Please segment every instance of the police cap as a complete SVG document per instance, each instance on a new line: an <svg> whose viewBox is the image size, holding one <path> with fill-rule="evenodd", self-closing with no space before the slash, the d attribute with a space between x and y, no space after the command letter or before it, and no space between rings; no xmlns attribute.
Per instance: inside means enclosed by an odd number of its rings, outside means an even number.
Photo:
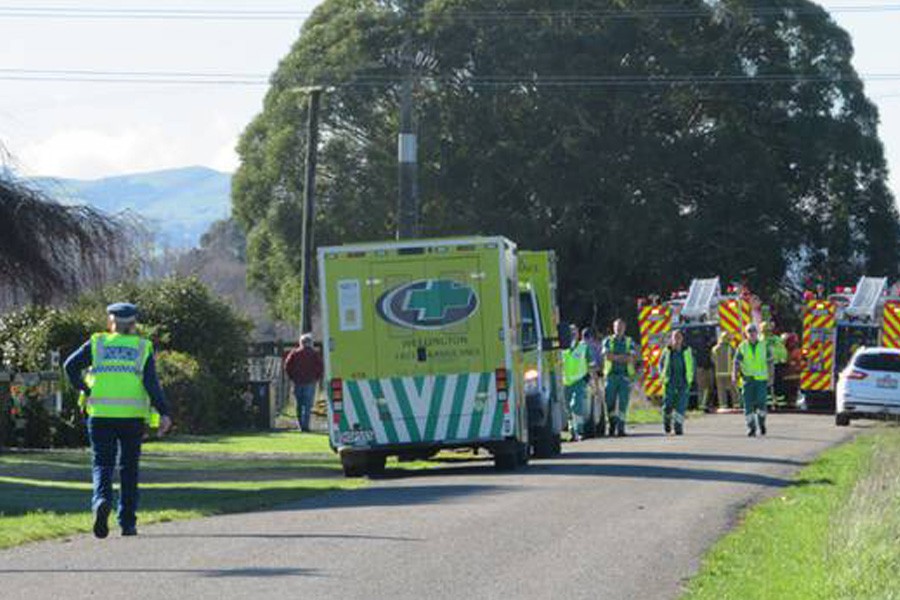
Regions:
<svg viewBox="0 0 900 600"><path fill-rule="evenodd" d="M131 321L137 318L138 309L134 304L125 302L117 302L107 306L107 313L119 321Z"/></svg>

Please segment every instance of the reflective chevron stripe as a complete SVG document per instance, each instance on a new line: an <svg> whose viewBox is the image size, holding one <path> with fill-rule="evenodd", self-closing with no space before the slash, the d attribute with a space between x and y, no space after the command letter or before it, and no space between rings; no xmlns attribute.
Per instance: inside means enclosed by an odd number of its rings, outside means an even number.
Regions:
<svg viewBox="0 0 900 600"><path fill-rule="evenodd" d="M376 444L381 445L499 439L502 435L504 420L503 404L498 401L494 374L490 372L418 377L392 378L345 381L344 415L339 424L331 424L338 429L335 439L340 440L340 433L355 431L369 431Z"/></svg>

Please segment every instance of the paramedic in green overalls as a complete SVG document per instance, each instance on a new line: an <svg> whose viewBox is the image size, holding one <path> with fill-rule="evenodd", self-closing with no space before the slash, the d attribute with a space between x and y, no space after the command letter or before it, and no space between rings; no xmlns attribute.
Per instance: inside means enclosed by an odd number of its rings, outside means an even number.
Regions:
<svg viewBox="0 0 900 600"><path fill-rule="evenodd" d="M636 365L638 361L638 348L631 338L625 335L626 327L625 321L621 319L616 319L613 324L614 335L607 337L603 345L604 374L606 378L605 399L609 421L609 436L626 436L626 425L631 385L636 375Z"/></svg>
<svg viewBox="0 0 900 600"><path fill-rule="evenodd" d="M563 380L569 411L569 422L571 441L578 441L582 438L588 381L590 356L588 344L581 338L578 328L574 325L570 325L571 338L570 347L563 351Z"/></svg>
<svg viewBox="0 0 900 600"><path fill-rule="evenodd" d="M661 359L661 371L664 387L663 423L665 434L672 433L674 419L674 435L683 435L684 431L685 414L687 408L689 391L694 379L695 367L693 355L691 348L684 345L684 333L680 330L674 330L671 335L671 342L664 350Z"/></svg>
<svg viewBox="0 0 900 600"><path fill-rule="evenodd" d="M766 404L771 360L766 343L759 339L759 333L755 324L749 324L746 329L746 339L740 345L736 351L732 376L732 381L735 385L739 373L743 381L742 391L747 432L748 437L755 437L758 430L763 437L767 432L766 424L767 410Z"/></svg>

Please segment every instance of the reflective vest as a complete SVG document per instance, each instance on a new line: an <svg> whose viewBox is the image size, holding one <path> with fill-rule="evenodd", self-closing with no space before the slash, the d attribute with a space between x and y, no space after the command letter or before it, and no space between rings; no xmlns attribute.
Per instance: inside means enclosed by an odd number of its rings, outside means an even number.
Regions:
<svg viewBox="0 0 900 600"><path fill-rule="evenodd" d="M143 372L152 350L152 343L136 335L127 335L112 333L98 333L91 336L91 347L92 363L85 381L92 391L85 401L87 414L94 417L115 418L139 418L147 420L151 418L149 397L143 384Z"/></svg>
<svg viewBox="0 0 900 600"><path fill-rule="evenodd" d="M712 348L712 357L716 376L723 377L730 377L733 366L734 358L733 350L731 344L727 342L721 343L721 342Z"/></svg>
<svg viewBox="0 0 900 600"><path fill-rule="evenodd" d="M685 368L685 375L688 389L690 388L694 380L694 359L691 347L682 346ZM667 387L671 376L671 367L670 360L672 349L667 346L664 350L661 359L661 372L664 386Z"/></svg>
<svg viewBox="0 0 900 600"><path fill-rule="evenodd" d="M749 379L761 381L768 381L769 374L768 365L768 353L766 343L761 340L755 345L755 351L753 350L749 341L742 342L738 349L741 359L741 373L744 379Z"/></svg>
<svg viewBox="0 0 900 600"><path fill-rule="evenodd" d="M616 340L615 336L609 336L604 343L604 376L609 376L613 369L614 363L608 358L609 354L616 354L615 350ZM633 353L634 345L630 337L624 337L625 345L625 354L631 355ZM627 365L627 373L629 378L634 378L636 371L634 362L630 361Z"/></svg>
<svg viewBox="0 0 900 600"><path fill-rule="evenodd" d="M565 386L569 386L573 385L584 378L588 373L588 347L586 343L582 341L577 343L573 348L568 349L563 352L563 382Z"/></svg>

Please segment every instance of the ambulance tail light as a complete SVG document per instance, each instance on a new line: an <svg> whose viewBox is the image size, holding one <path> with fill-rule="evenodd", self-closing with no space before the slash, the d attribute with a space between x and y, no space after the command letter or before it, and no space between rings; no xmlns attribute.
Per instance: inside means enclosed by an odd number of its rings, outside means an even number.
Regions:
<svg viewBox="0 0 900 600"><path fill-rule="evenodd" d="M500 368L495 371L495 376L497 392L497 398L498 402L502 403L504 415L509 413L508 380L508 371L504 368Z"/></svg>
<svg viewBox="0 0 900 600"><path fill-rule="evenodd" d="M332 412L335 425L339 424L343 410L343 381L339 378L335 378L330 381L331 393Z"/></svg>

